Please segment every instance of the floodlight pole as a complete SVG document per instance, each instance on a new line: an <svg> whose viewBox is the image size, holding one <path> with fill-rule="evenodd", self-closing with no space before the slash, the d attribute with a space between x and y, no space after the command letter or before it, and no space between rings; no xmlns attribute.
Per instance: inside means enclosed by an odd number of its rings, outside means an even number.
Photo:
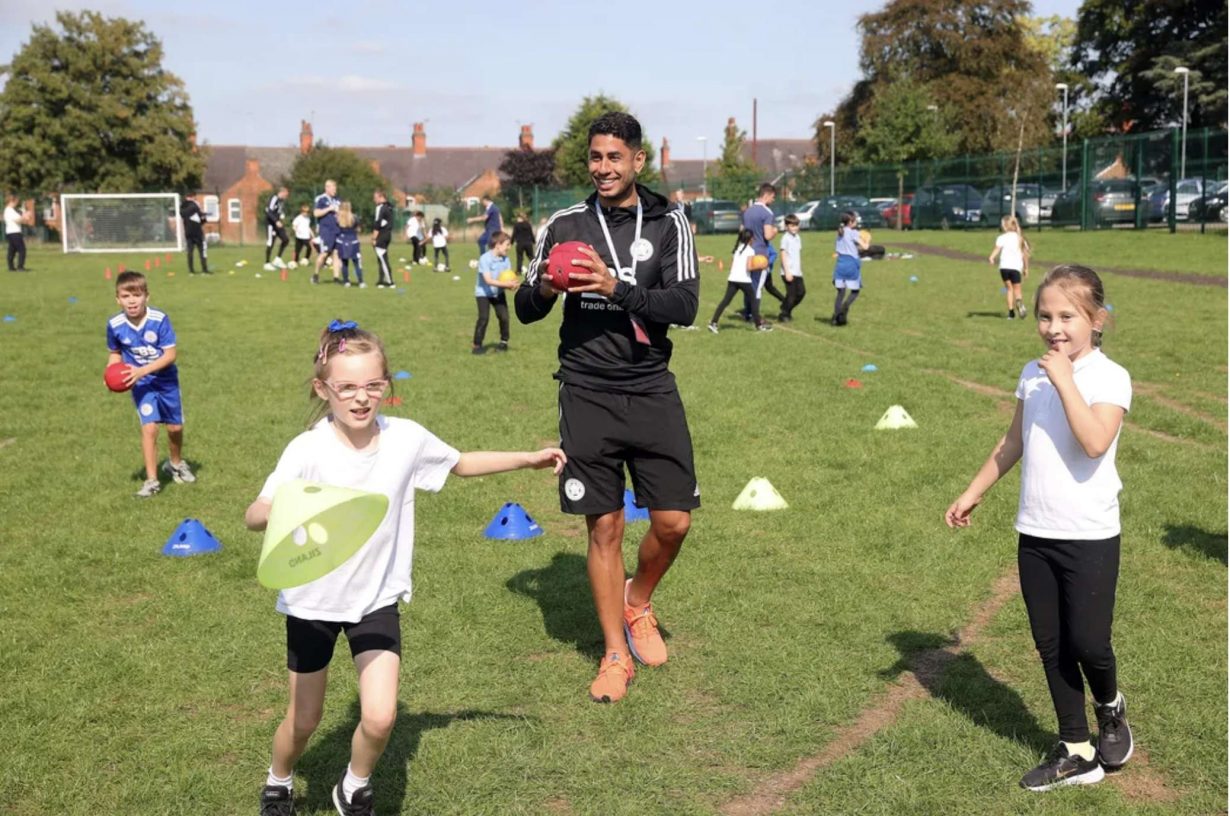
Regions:
<svg viewBox="0 0 1230 816"><path fill-rule="evenodd" d="M1184 66L1179 66L1174 69L1174 73L1183 75L1183 110L1181 144L1181 156L1180 179L1186 178L1185 168L1186 152L1186 136L1188 120L1188 86L1190 69Z"/></svg>
<svg viewBox="0 0 1230 816"><path fill-rule="evenodd" d="M1068 108L1068 96L1069 86L1065 83L1056 83L1055 88L1062 91L1063 96L1062 111L1062 142L1063 146L1062 159L1062 189L1067 190L1066 175L1068 126L1067 122Z"/></svg>
<svg viewBox="0 0 1230 816"><path fill-rule="evenodd" d="M707 198L707 136L698 136L696 139L702 143L702 198Z"/></svg>
<svg viewBox="0 0 1230 816"><path fill-rule="evenodd" d="M823 126L830 129L830 196L836 195L835 190L835 122L830 120L824 122Z"/></svg>

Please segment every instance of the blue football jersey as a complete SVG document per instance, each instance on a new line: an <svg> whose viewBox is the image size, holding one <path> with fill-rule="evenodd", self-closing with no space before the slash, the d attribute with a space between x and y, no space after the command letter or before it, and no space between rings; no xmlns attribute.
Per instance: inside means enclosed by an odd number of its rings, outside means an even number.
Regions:
<svg viewBox="0 0 1230 816"><path fill-rule="evenodd" d="M107 328L107 342L109 350L120 353L123 362L134 367L141 367L161 358L167 349L176 346L176 338L170 319L165 313L153 308L147 308L146 316L140 324L135 326L129 322L125 314L121 312L110 319ZM173 384L177 382L177 365L171 365L139 380L137 385L162 384Z"/></svg>
<svg viewBox="0 0 1230 816"><path fill-rule="evenodd" d="M318 228L330 232L336 232L338 228L336 214L336 212L330 212L318 219ZM340 201L338 198L329 196L328 194L323 193L315 199L314 209L321 209L333 206L340 206Z"/></svg>

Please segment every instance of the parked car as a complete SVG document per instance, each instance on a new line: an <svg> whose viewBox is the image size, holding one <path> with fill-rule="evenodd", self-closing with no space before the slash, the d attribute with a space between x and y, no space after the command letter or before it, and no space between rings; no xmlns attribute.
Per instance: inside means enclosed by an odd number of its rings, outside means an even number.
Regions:
<svg viewBox="0 0 1230 816"><path fill-rule="evenodd" d="M1076 186L1060 194L1055 200L1051 219L1056 223L1079 224L1088 192L1090 217L1094 225L1135 222L1138 203L1142 207L1148 207L1148 199L1137 200L1137 182L1133 179L1117 179L1094 182L1084 187Z"/></svg>
<svg viewBox="0 0 1230 816"><path fill-rule="evenodd" d="M799 224L800 230L806 230L811 229L811 217L820 200L811 200L802 205L801 207L794 211L794 215L799 218ZM779 230L784 230L784 221L785 215L776 217L775 222Z"/></svg>
<svg viewBox="0 0 1230 816"><path fill-rule="evenodd" d="M976 225L982 222L982 194L974 187L964 184L926 185L915 191L912 207L912 227L917 228L938 228L964 227Z"/></svg>
<svg viewBox="0 0 1230 816"><path fill-rule="evenodd" d="M1057 193L1046 189L1037 184L1018 184L1016 188L1015 214L1021 225L1036 225L1042 220L1050 221L1053 206ZM1012 189L1010 185L997 185L986 191L981 202L982 218L996 225L1003 216L1008 214L1012 203L1011 199Z"/></svg>
<svg viewBox="0 0 1230 816"><path fill-rule="evenodd" d="M726 232L738 232L742 223L742 214L738 205L735 201L719 200L699 200L692 203L692 217L699 233L706 234Z"/></svg>
<svg viewBox="0 0 1230 816"><path fill-rule="evenodd" d="M1188 220L1205 222L1218 221L1222 223L1227 223L1227 182L1223 181L1210 193L1189 203Z"/></svg>
<svg viewBox="0 0 1230 816"><path fill-rule="evenodd" d="M839 224L842 213L852 211L857 215L859 228L882 227L887 225L881 213L865 196L831 196L818 201L810 216L810 228L814 230L835 230Z"/></svg>
<svg viewBox="0 0 1230 816"><path fill-rule="evenodd" d="M898 209L901 213L901 225L903 229L910 229L912 224L911 217L914 194L905 194L899 204L895 201L883 210L882 214L886 222L889 227L895 228L897 224Z"/></svg>
<svg viewBox="0 0 1230 816"><path fill-rule="evenodd" d="M1141 190L1142 202L1147 202L1148 212L1147 218L1151 222L1158 222L1166 219L1170 200L1169 193L1169 185L1160 182Z"/></svg>
<svg viewBox="0 0 1230 816"><path fill-rule="evenodd" d="M1202 197L1204 192L1203 182L1201 178L1180 179L1176 184L1175 195L1175 214L1176 220L1187 220L1189 216L1189 207L1192 202Z"/></svg>

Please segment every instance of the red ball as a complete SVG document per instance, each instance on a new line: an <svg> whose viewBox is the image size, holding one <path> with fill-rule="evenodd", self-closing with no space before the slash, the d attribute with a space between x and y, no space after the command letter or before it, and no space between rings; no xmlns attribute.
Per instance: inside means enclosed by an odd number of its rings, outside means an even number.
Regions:
<svg viewBox="0 0 1230 816"><path fill-rule="evenodd" d="M124 392L130 390L131 386L125 383L125 378L130 366L122 362L117 362L107 366L104 373L104 382L109 389L114 392Z"/></svg>
<svg viewBox="0 0 1230 816"><path fill-rule="evenodd" d="M548 257L546 273L553 287L560 291L566 291L572 284L570 277L572 273L583 273L589 271L587 267L574 267L571 263L572 259L589 260L589 256L581 251L590 247L582 241L570 241L553 245Z"/></svg>

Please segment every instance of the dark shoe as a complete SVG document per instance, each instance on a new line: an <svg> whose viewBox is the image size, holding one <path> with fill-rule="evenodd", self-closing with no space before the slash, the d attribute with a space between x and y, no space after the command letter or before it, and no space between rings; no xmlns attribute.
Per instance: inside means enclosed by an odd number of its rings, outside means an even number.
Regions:
<svg viewBox="0 0 1230 816"><path fill-rule="evenodd" d="M486 353L486 348L482 346L474 346L472 349L472 355L482 355Z"/></svg>
<svg viewBox="0 0 1230 816"><path fill-rule="evenodd" d="M1095 704L1095 713L1098 724L1097 754L1102 764L1110 768L1122 767L1132 756L1134 747L1132 734L1126 716L1126 700L1120 693L1118 705L1107 705Z"/></svg>
<svg viewBox="0 0 1230 816"><path fill-rule="evenodd" d="M343 789L343 782L345 774L334 787L332 793L332 800L339 816L374 816L374 795L371 786L367 785L356 790L349 802L345 800Z"/></svg>
<svg viewBox="0 0 1230 816"><path fill-rule="evenodd" d="M495 352L506 352L510 349L506 342L500 342L495 348Z"/></svg>
<svg viewBox="0 0 1230 816"><path fill-rule="evenodd" d="M1020 781L1020 787L1037 792L1048 791L1061 786L1094 784L1104 779L1105 773L1096 756L1092 759L1086 760L1078 756L1071 756L1063 742L1059 742L1041 763L1022 777Z"/></svg>
<svg viewBox="0 0 1230 816"><path fill-rule="evenodd" d="M837 321L836 325L841 326L847 325L848 319L848 314L845 310L836 316Z"/></svg>
<svg viewBox="0 0 1230 816"><path fill-rule="evenodd" d="M832 326L837 326L841 325L840 319L838 314L834 313L829 321Z"/></svg>
<svg viewBox="0 0 1230 816"><path fill-rule="evenodd" d="M719 333L719 325L715 322L710 322L708 325L708 330L712 333L716 334Z"/></svg>
<svg viewBox="0 0 1230 816"><path fill-rule="evenodd" d="M295 811L292 791L288 787L268 785L262 789L260 801L260 816L294 816Z"/></svg>

